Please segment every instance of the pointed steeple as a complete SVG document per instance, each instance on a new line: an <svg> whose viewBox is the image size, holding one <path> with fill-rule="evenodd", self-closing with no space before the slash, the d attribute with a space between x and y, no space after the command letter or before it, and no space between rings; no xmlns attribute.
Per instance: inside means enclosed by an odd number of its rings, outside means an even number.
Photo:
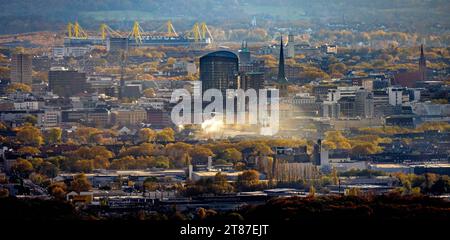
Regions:
<svg viewBox="0 0 450 240"><path fill-rule="evenodd" d="M285 75L285 64L284 53L283 36L281 36L280 52L279 59L278 74L277 81L280 95L279 96L284 98L288 96L288 91L287 87L288 83L288 80Z"/></svg>
<svg viewBox="0 0 450 240"><path fill-rule="evenodd" d="M278 83L287 83L288 81L286 77L285 76L285 66L284 51L283 36L281 35L280 51L279 56L278 74L278 75L277 79Z"/></svg>
<svg viewBox="0 0 450 240"><path fill-rule="evenodd" d="M421 52L419 62L420 66L421 65L423 64L426 65L426 61L424 53L424 46L425 45L421 44L421 50L420 50Z"/></svg>
<svg viewBox="0 0 450 240"><path fill-rule="evenodd" d="M427 79L427 72L426 59L424 53L424 47L422 43L421 45L421 52L419 60L419 71L421 75L421 79L422 81L426 81Z"/></svg>

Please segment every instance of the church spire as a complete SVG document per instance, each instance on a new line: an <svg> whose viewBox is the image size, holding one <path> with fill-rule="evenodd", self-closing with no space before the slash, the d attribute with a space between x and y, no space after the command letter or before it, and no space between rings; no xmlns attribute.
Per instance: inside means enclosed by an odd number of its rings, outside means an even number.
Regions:
<svg viewBox="0 0 450 240"><path fill-rule="evenodd" d="M278 83L287 83L288 81L286 77L285 76L285 65L284 52L283 37L281 34L281 40L279 57L278 74L278 75L277 79Z"/></svg>
<svg viewBox="0 0 450 240"><path fill-rule="evenodd" d="M427 77L427 72L426 59L424 53L424 47L422 43L421 45L421 51L419 61L419 71L421 75L421 79L422 81L426 81Z"/></svg>
<svg viewBox="0 0 450 240"><path fill-rule="evenodd" d="M283 44L283 36L281 36L280 53L279 58L278 75L277 80L280 96L280 97L284 97L283 98L288 96L288 91L287 87L288 83L288 80L285 75L285 64Z"/></svg>

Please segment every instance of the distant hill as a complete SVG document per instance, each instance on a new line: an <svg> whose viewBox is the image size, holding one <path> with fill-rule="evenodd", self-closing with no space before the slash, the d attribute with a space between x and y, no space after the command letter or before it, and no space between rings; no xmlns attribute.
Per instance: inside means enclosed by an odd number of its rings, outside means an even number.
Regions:
<svg viewBox="0 0 450 240"><path fill-rule="evenodd" d="M11 33L46 30L54 30L61 29L67 21L78 20L82 23L88 24L103 21L112 21L120 23L130 22L134 20L146 21L150 20L179 19L206 21L219 24L226 20L230 22L248 21L253 15L263 19L276 20L295 20L300 19L336 22L353 21L390 25L394 24L407 27L418 25L423 29L438 24L446 26L450 21L450 4L448 0L313 0L163 0L59 0L0 0L0 25L1 23L0 33Z"/></svg>

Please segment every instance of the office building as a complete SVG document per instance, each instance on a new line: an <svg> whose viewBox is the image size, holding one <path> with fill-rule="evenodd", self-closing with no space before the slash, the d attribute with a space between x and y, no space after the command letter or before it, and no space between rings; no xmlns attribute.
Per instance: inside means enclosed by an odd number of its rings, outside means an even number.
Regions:
<svg viewBox="0 0 450 240"><path fill-rule="evenodd" d="M356 115L360 117L361 118L373 118L374 114L374 101L372 92L370 92L366 90L359 90L356 92L355 99L355 105Z"/></svg>
<svg viewBox="0 0 450 240"><path fill-rule="evenodd" d="M77 71L64 69L59 69L57 70L53 70L49 71L48 80L49 78L49 87L51 91L59 96L64 97L70 97L83 92L88 89L86 74Z"/></svg>
<svg viewBox="0 0 450 240"><path fill-rule="evenodd" d="M147 122L147 114L146 110L142 109L118 109L114 111L113 112L113 120L114 124L120 125L133 126L146 122Z"/></svg>
<svg viewBox="0 0 450 240"><path fill-rule="evenodd" d="M389 87L388 90L389 100L389 104L393 106L397 106L402 105L402 101L403 97L402 98L403 92L403 88L393 87Z"/></svg>
<svg viewBox="0 0 450 240"><path fill-rule="evenodd" d="M240 88L245 89L243 90L254 89L258 92L259 89L263 89L264 87L264 73L260 72L249 72L245 73L242 73L240 77Z"/></svg>
<svg viewBox="0 0 450 240"><path fill-rule="evenodd" d="M238 79L239 61L238 57L234 53L227 51L216 51L203 56L200 59L200 79L202 83L202 91L204 92L209 89L218 89L222 92L223 96L226 96L226 89L238 89Z"/></svg>
<svg viewBox="0 0 450 240"><path fill-rule="evenodd" d="M31 86L32 82L32 56L28 54L14 54L12 55L11 64L11 74L10 72L11 83L20 83L27 84Z"/></svg>

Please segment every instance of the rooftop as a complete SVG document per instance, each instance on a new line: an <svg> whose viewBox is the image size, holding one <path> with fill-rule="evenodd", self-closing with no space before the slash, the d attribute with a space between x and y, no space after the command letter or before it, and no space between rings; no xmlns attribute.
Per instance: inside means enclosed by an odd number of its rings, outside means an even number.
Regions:
<svg viewBox="0 0 450 240"><path fill-rule="evenodd" d="M235 53L228 51L214 51L216 52L212 52L207 54L202 57L202 58L207 57L220 57L229 58L238 59L237 55Z"/></svg>

